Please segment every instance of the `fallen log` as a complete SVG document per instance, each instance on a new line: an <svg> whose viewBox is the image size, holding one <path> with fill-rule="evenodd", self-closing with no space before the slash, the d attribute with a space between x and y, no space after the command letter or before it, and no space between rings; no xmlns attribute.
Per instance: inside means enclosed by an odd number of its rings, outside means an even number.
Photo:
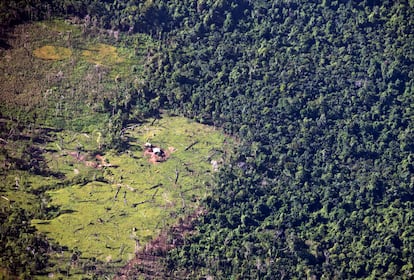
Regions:
<svg viewBox="0 0 414 280"><path fill-rule="evenodd" d="M158 184L148 188L147 190L151 190L162 186L164 185L161 183Z"/></svg>
<svg viewBox="0 0 414 280"><path fill-rule="evenodd" d="M184 151L187 151L188 150L198 143L200 142L197 140L195 141L185 148Z"/></svg>

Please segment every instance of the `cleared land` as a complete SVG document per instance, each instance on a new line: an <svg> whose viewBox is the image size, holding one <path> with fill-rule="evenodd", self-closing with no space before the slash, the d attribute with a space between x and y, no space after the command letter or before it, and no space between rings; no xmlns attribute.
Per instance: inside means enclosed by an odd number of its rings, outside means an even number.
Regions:
<svg viewBox="0 0 414 280"><path fill-rule="evenodd" d="M92 181L84 185L76 184L46 192L51 199L48 207L58 207L62 214L51 220L34 220L33 224L40 230L61 244L73 248L77 247L86 258L93 257L103 261L126 260L132 258L137 244L144 244L154 237L161 229L170 224L180 215L194 211L199 198L205 195L212 178L213 170L211 160L222 160L224 136L210 127L195 123L180 117L166 117L157 121L151 126L145 124L128 131L130 149L125 153L119 155L114 152L109 152L104 155L92 156L92 151L84 150L75 156L76 151L69 146L64 148L61 152L48 154L56 171L64 171L70 173L99 173L99 181ZM151 163L142 150L147 141L172 150L170 157L165 162ZM97 140L91 135L79 134L78 138L85 138L92 143ZM100 167L101 156L104 160L106 166ZM194 142L198 143L186 150ZM95 161L96 165L88 164Z"/></svg>
<svg viewBox="0 0 414 280"><path fill-rule="evenodd" d="M27 222L46 235L50 245L48 252L50 256L49 266L39 278L91 278L97 275L111 277L164 229L177 223L178 219L193 214L198 207L199 200L209 192L214 171L222 164L227 149L231 149L224 135L215 129L181 117L169 116L167 111L160 119L147 120L138 112L134 112L137 121L123 130L122 138L128 147L126 151L119 153L111 149L107 142L106 130L115 112L109 112L103 105L106 101L127 99L128 86L141 83L139 73L149 52L157 43L144 35L118 39L102 33L102 30L89 30L87 35L79 26L67 24L62 21L50 21L17 26L8 41L11 48L0 50L0 172L2 183L0 190L0 210L4 213L11 213L10 209L24 209L32 220ZM159 162L144 151L148 141L166 153L165 161ZM0 270L0 277L8 274L7 270Z"/></svg>

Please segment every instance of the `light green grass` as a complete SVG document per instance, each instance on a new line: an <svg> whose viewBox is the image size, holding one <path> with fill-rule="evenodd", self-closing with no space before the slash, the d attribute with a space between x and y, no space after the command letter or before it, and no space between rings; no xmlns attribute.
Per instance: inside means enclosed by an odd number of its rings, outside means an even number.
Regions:
<svg viewBox="0 0 414 280"><path fill-rule="evenodd" d="M131 138L129 151L120 155L109 151L105 156L106 160L115 167L106 167L100 171L108 183L94 181L82 186L74 185L46 192L51 198L51 206L59 206L63 214L49 221L39 220L32 221L38 230L46 233L48 237L70 248L78 248L85 258L95 258L101 261L126 261L134 256L135 240L139 240L141 245L157 235L161 229L174 223L179 215L192 212L197 206L197 199L205 195L213 173L210 161L222 157L224 135L212 128L179 117L166 117L156 121L152 126L148 123L127 132L127 136ZM155 164L149 162L143 154L143 145L148 141L164 149L176 148L167 161ZM83 142L86 138L90 143L85 143L85 147L92 149L98 135L93 133L89 135L77 134L71 137ZM72 167L86 174L93 169L76 162ZM60 155L55 158L66 158L67 165L76 160L69 156ZM68 173L74 173L69 169L62 169L63 163L61 169ZM198 142L186 151L185 149L194 142ZM117 198L114 198L118 187L119 191ZM178 181L174 182L178 171ZM66 132L65 138L69 138ZM66 148L70 148L69 143Z"/></svg>

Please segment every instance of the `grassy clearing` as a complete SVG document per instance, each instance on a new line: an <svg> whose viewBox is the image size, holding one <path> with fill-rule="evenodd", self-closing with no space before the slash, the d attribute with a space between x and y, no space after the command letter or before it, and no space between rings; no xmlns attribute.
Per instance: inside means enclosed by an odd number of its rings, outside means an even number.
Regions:
<svg viewBox="0 0 414 280"><path fill-rule="evenodd" d="M88 62L93 63L99 65L113 65L124 62L125 60L124 58L120 57L117 51L117 48L113 46L105 44L100 43L95 46L90 46L88 50L83 50L82 55Z"/></svg>
<svg viewBox="0 0 414 280"><path fill-rule="evenodd" d="M48 237L69 248L78 248L84 258L95 258L99 261L110 263L118 262L123 263L134 256L137 240L142 245L159 233L160 229L175 222L177 217L186 213L190 213L196 208L198 199L206 194L212 178L212 169L211 160L222 160L224 136L212 128L178 117L165 117L151 124L147 123L127 131L126 135L129 139L129 150L121 155L111 151L104 155L104 160L109 166L102 169L94 169L75 159L71 154L77 147L82 146L81 155L86 155L96 150L99 133L69 135L70 133L64 132L59 136L60 140L48 144L49 147L58 146L62 151L48 154L48 158L52 159L50 167L65 173L69 177L81 176L93 179L88 184L74 184L63 188L51 190L46 193L51 199L48 207L58 207L62 214L52 220L33 220L32 222L39 231L46 233ZM143 151L143 146L148 141L165 150L172 151L167 161L154 164L149 162ZM88 156L84 161L93 161L93 156ZM93 180L98 176L100 181Z"/></svg>
<svg viewBox="0 0 414 280"><path fill-rule="evenodd" d="M33 53L37 58L39 58L47 60L61 60L68 59L72 55L72 51L68 48L67 48L56 46L47 45L40 48L34 50Z"/></svg>

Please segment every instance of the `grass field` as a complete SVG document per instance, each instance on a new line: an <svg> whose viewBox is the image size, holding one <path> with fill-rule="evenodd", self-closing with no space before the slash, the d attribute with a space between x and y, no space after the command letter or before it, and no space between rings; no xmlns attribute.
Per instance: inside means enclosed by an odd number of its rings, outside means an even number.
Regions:
<svg viewBox="0 0 414 280"><path fill-rule="evenodd" d="M60 245L78 249L84 258L95 258L99 261L124 263L133 257L138 243L142 246L158 234L161 229L176 222L177 218L193 212L196 208L198 200L208 192L213 172L211 160L222 161L225 138L221 133L210 127L193 122L181 117L165 117L150 124L144 124L128 131L126 136L130 139L128 152L121 154L111 151L103 156L108 166L101 169L91 168L69 154L74 151L70 145L63 145L62 151L48 154L48 158L55 158L51 168L58 168L69 176L92 176L91 181L84 185L76 184L45 192L50 199L48 207L58 207L61 214L50 220L33 220L32 224L38 229ZM152 164L143 151L144 144L149 141L160 148L171 151L167 161ZM87 139L90 143L96 143L97 135L76 134L80 141ZM84 148L81 155L90 155L85 158L92 160L91 154L96 150L90 144L89 150ZM93 176L99 176L100 181L94 181Z"/></svg>

